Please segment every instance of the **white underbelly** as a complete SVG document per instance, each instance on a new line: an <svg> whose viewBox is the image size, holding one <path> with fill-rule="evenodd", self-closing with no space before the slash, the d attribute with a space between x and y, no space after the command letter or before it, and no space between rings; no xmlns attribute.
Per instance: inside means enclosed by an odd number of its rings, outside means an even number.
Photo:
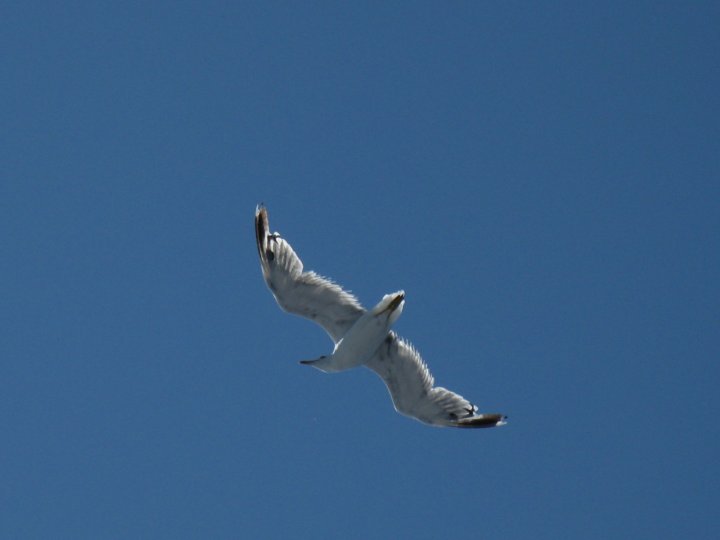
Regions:
<svg viewBox="0 0 720 540"><path fill-rule="evenodd" d="M336 346L333 355L333 362L335 369L339 371L356 367L365 364L374 354L387 335L388 331L387 317L378 317L367 314L359 319Z"/></svg>

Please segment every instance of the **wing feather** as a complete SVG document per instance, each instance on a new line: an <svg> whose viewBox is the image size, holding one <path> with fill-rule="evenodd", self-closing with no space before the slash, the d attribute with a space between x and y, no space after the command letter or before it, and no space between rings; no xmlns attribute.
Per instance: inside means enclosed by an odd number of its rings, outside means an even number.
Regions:
<svg viewBox="0 0 720 540"><path fill-rule="evenodd" d="M289 243L277 234L269 232L269 223L267 210L262 206L256 209L255 224L257 244L263 275L267 284L282 310L313 320L322 326L336 344L354 323L365 311L355 296L344 290L336 283L311 271L304 272L302 262Z"/></svg>
<svg viewBox="0 0 720 540"><path fill-rule="evenodd" d="M477 407L458 394L444 388L434 386L434 379L427 366L416 349L408 342L400 338L392 330L374 356L366 365L383 379L388 389L396 409L400 413L434 426L473 427L492 427L503 424L505 417L499 414L477 414Z"/></svg>

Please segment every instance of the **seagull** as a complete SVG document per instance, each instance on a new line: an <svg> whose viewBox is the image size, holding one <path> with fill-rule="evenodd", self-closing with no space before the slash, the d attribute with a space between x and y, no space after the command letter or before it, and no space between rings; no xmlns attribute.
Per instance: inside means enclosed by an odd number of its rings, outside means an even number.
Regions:
<svg viewBox="0 0 720 540"><path fill-rule="evenodd" d="M324 328L335 344L333 352L315 359L299 361L326 373L339 372L363 365L373 371L385 382L397 412L430 425L439 427L484 428L499 426L506 424L506 415L479 413L476 406L458 394L442 387L434 386L434 379L417 350L407 341L399 337L391 328L402 312L406 296L403 290L385 295L370 311L364 308L355 296L334 282L311 271L305 271L301 260L287 241L278 232L270 233L267 208L260 204L255 211L255 226L258 250L263 277L281 309L314 321Z"/></svg>

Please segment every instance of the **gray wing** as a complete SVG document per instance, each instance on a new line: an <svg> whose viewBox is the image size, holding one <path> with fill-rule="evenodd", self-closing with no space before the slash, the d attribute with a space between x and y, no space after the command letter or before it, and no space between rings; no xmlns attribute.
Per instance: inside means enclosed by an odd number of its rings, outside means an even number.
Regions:
<svg viewBox="0 0 720 540"><path fill-rule="evenodd" d="M255 212L255 224L257 244L263 276L278 304L284 310L310 319L321 325L328 333L336 344L353 324L365 311L355 296L344 290L332 281L313 272L304 272L302 262L288 243L276 233L270 233L267 209L260 205Z"/></svg>
<svg viewBox="0 0 720 540"><path fill-rule="evenodd" d="M389 391L396 410L400 413L431 425L476 428L491 427L503 425L506 417L500 414L478 414L476 406L461 396L444 388L434 386L434 379L420 355L410 343L398 337L394 332L390 332L384 342L366 366L378 374L384 381Z"/></svg>

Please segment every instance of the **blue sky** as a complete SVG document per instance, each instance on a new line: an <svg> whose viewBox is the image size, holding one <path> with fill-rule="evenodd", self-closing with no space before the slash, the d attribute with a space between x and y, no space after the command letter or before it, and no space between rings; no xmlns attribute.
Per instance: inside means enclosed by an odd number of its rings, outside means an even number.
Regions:
<svg viewBox="0 0 720 540"><path fill-rule="evenodd" d="M718 453L720 176L718 4L697 2L431 3L16 2L0 7L0 121L0 273L2 373L0 377L0 535L4 538L473 538L498 539L717 538L720 534ZM319 326L279 311L261 278L251 224L256 203L267 204L272 227L291 241L307 266L351 288L366 306L402 287L408 300L395 329L418 347L440 383L468 397L486 411L509 414L509 425L493 430L434 429L394 413L384 385L367 369L329 376L296 364L329 351L332 345Z"/></svg>

